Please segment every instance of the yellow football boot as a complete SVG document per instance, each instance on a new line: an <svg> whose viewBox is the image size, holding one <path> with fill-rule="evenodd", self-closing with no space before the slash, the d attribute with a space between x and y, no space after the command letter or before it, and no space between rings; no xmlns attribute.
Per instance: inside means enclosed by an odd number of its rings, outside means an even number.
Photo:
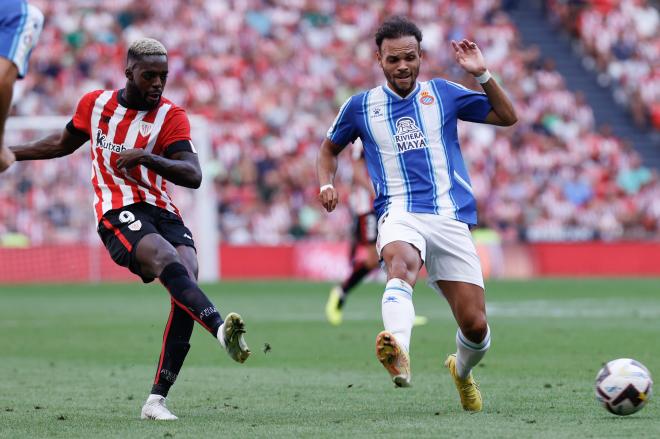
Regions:
<svg viewBox="0 0 660 439"><path fill-rule="evenodd" d="M329 323L335 326L338 326L342 323L343 313L341 308L339 308L339 302L342 294L341 287L336 286L331 289L326 305L325 310L326 317Z"/></svg>
<svg viewBox="0 0 660 439"><path fill-rule="evenodd" d="M245 323L239 314L232 312L226 315L224 323L220 327L217 334L217 338L221 345L233 360L240 363L244 363L251 353L244 339L245 329Z"/></svg>
<svg viewBox="0 0 660 439"><path fill-rule="evenodd" d="M419 315L415 315L413 323L413 326L422 326L427 324L428 322L428 318L424 316Z"/></svg>
<svg viewBox="0 0 660 439"><path fill-rule="evenodd" d="M449 370L458 391L463 409L467 411L477 412L482 410L482 397L478 385L474 380L471 372L466 379L459 378L456 371L456 354L450 354L447 358L444 364Z"/></svg>
<svg viewBox="0 0 660 439"><path fill-rule="evenodd" d="M378 359L391 376L396 387L411 387L411 382L410 361L408 353L400 346L393 335L387 331L383 331L378 334L376 341L376 354Z"/></svg>

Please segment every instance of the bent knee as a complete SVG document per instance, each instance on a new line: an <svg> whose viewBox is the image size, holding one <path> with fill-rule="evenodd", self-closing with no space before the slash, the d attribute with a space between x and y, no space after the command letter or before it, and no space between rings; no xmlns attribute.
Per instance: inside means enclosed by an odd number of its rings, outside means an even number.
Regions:
<svg viewBox="0 0 660 439"><path fill-rule="evenodd" d="M143 255L140 262L141 269L143 273L151 277L159 277L165 267L173 263L181 263L181 260L176 250L165 248L157 248L149 255Z"/></svg>
<svg viewBox="0 0 660 439"><path fill-rule="evenodd" d="M154 263L162 270L168 265L172 263L182 263L181 259L177 251L173 248L161 247L156 249L153 259Z"/></svg>
<svg viewBox="0 0 660 439"><path fill-rule="evenodd" d="M484 312L478 312L468 318L460 325L461 331L466 338L471 341L477 343L483 341L487 334L488 330L488 326L486 316Z"/></svg>

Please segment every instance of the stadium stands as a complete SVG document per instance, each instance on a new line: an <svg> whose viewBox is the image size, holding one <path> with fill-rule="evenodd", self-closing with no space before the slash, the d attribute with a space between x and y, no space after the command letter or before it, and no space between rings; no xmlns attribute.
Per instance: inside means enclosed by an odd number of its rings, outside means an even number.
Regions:
<svg viewBox="0 0 660 439"><path fill-rule="evenodd" d="M170 76L165 95L192 113L207 116L212 130L215 162L205 164L206 178L214 178L218 192L219 225L224 242L275 244L306 238L337 240L347 238L349 215L345 201L331 217L323 214L318 206L314 163L317 149L340 104L348 95L384 81L374 58L373 32L381 19L394 13L406 14L420 24L424 33L425 59L422 68L423 79L441 75L475 89L478 85L456 66L448 40L466 37L479 42L491 69L515 101L521 121L514 128L500 129L470 124L462 126L462 144L480 207L480 224L500 231L505 240L548 240L645 238L660 233L660 183L655 171L645 168L627 142L595 127L592 111L579 94L568 92L561 76L532 48L521 47L516 29L496 0L461 2L441 0L402 1L337 3L330 0L274 2L264 0L183 2L164 0L156 3L118 0L100 5L87 0L35 1L48 18L41 40L33 55L30 74L21 84L14 110L16 115L71 114L79 97L89 89L122 87L125 48L131 40L144 35L160 39L170 50ZM21 235L33 243L58 243L94 239L87 153L82 152L69 159L21 165L0 178L0 237ZM350 166L341 167L340 182L349 181ZM342 182L338 190L346 198L350 188Z"/></svg>
<svg viewBox="0 0 660 439"><path fill-rule="evenodd" d="M566 28L581 44L587 56L587 64L601 72L599 80L603 85L614 85L616 99L629 109L637 125L641 127L651 126L660 131L660 72L657 61L660 57L660 12L646 0L605 1L565 2L550 0L548 9L552 17Z"/></svg>

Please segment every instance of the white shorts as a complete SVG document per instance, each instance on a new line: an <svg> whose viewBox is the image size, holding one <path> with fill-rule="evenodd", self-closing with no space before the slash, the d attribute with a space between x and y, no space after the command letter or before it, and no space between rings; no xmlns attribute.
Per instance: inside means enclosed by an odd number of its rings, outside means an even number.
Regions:
<svg viewBox="0 0 660 439"><path fill-rule="evenodd" d="M392 211L381 216L378 223L378 231L377 248L379 255L386 244L396 241L403 241L411 244L418 249L428 272L428 284L437 291L441 292L436 282L440 280L468 282L484 288L483 276L480 262L468 225L452 218L434 214L414 213L403 211Z"/></svg>

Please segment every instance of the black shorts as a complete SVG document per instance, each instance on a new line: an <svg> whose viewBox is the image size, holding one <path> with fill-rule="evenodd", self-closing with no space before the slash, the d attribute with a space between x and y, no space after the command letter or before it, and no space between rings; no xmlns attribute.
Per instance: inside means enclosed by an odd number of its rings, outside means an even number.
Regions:
<svg viewBox="0 0 660 439"><path fill-rule="evenodd" d="M138 243L146 235L155 233L160 235L175 247L183 245L195 248L192 232L185 226L181 218L176 214L144 202L140 202L108 211L102 217L98 225L98 232L105 246L113 259L118 265L126 267L132 272L141 277L145 283L152 282L154 278L146 277L142 274L139 266L135 260L134 253Z"/></svg>
<svg viewBox="0 0 660 439"><path fill-rule="evenodd" d="M355 218L354 229L354 244L358 245L375 244L377 237L377 219L374 211L366 214L360 215Z"/></svg>

